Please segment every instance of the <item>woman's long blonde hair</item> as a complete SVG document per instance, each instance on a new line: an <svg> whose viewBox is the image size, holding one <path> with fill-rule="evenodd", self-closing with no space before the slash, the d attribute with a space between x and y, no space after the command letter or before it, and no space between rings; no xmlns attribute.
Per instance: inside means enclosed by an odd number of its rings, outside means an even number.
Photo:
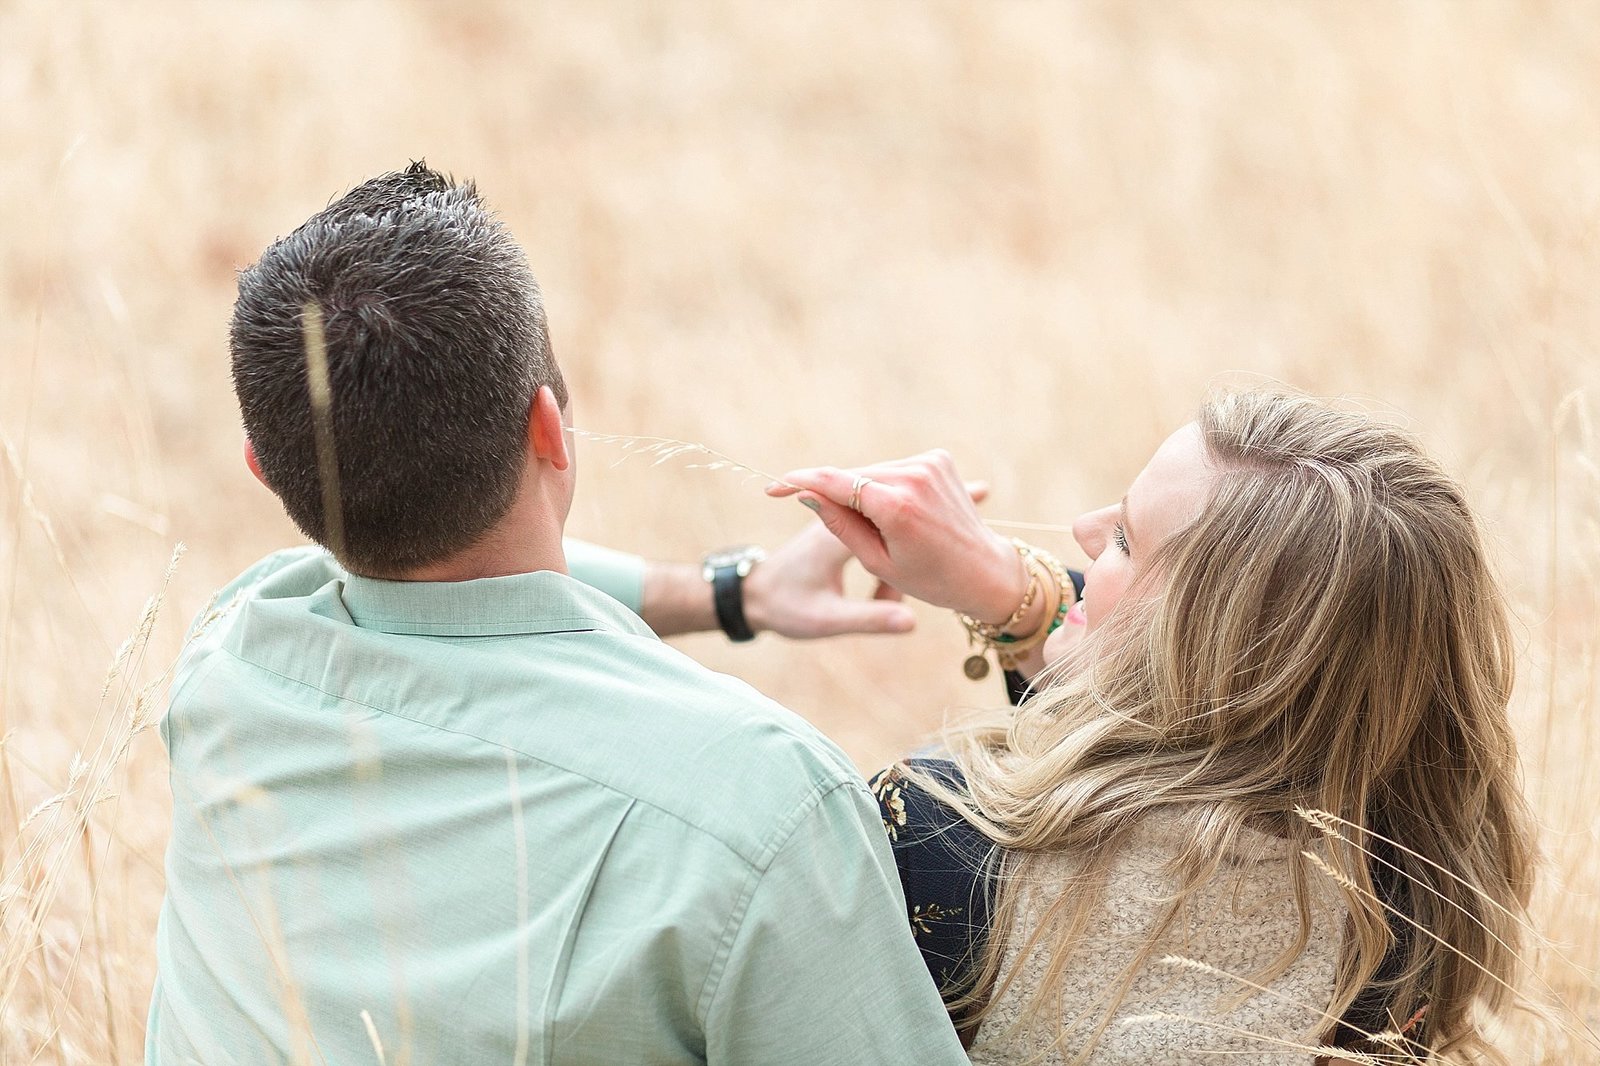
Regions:
<svg viewBox="0 0 1600 1066"><path fill-rule="evenodd" d="M993 992L1021 889L1039 859L1064 849L1084 857L1083 875L1055 901L1020 953L1043 944L1052 952L1046 987L1032 991L1035 1007L1054 1002L1080 931L1099 900L1109 860L1146 813L1180 807L1195 834L1175 865L1180 887L1171 912L1218 871L1222 856L1247 825L1288 838L1294 855L1323 846L1350 915L1328 1019L1340 1017L1398 941L1402 962L1390 987L1390 1012L1399 1025L1426 1004L1422 1043L1461 1061L1502 1061L1479 1032L1478 1012L1508 1003L1536 855L1507 709L1513 678L1513 650L1505 607L1462 490L1406 435L1369 417L1297 395L1249 390L1205 402L1197 418L1218 481L1200 516L1153 553L1136 586L1081 649L1082 669L1064 672L1012 713L952 729L946 738L967 782L962 792L923 780L1005 851L991 939L970 1009L982 1020L982 995ZM1404 922L1396 922L1378 902L1371 849L1402 887ZM1287 970L1309 934L1308 879L1327 873L1297 864L1293 886L1303 914L1301 943L1261 983ZM1396 939L1391 925L1426 929Z"/></svg>

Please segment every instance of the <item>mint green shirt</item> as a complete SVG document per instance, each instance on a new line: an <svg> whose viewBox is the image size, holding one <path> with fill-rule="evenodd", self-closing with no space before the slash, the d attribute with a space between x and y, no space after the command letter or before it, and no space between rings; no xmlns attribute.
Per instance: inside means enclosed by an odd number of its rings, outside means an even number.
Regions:
<svg viewBox="0 0 1600 1066"><path fill-rule="evenodd" d="M459 583L396 583L350 576L316 548L273 554L224 589L181 658L161 732L170 752L174 810L146 1063L511 1064L940 1064L966 1061L907 929L903 897L876 807L846 756L808 725L737 680L706 670L661 642L617 600L553 571ZM596 579L637 600L637 562L595 555Z"/></svg>

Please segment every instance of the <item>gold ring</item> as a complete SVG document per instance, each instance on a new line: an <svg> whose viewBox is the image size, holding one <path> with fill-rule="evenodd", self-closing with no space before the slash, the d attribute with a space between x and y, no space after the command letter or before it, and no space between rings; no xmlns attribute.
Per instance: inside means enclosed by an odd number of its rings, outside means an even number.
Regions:
<svg viewBox="0 0 1600 1066"><path fill-rule="evenodd" d="M851 510L860 511L860 500L862 488L873 480L864 476L857 476L854 481L852 487L852 491L849 499L848 506Z"/></svg>

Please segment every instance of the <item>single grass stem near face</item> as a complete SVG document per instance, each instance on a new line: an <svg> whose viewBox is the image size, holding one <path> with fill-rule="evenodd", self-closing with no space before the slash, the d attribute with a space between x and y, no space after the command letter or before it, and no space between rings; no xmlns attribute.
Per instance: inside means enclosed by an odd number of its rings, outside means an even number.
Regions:
<svg viewBox="0 0 1600 1066"><path fill-rule="evenodd" d="M661 437L611 434L573 429L574 436L597 443L620 446L623 454L611 464L616 467L634 455L652 459L652 465L659 465L684 456L704 456L710 461L685 464L684 470L726 471L742 474L747 479L756 478L794 488L800 487L700 443ZM1069 534L1072 530L1070 525L991 519L984 519L990 527Z"/></svg>

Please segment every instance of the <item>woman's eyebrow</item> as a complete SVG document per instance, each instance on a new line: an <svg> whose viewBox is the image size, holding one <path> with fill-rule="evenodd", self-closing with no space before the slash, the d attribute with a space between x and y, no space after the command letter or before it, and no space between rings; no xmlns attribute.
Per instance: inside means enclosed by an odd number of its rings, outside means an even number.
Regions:
<svg viewBox="0 0 1600 1066"><path fill-rule="evenodd" d="M1129 518L1127 497L1125 494L1120 503L1119 519L1122 527L1124 542L1130 544L1135 539L1132 533Z"/></svg>

